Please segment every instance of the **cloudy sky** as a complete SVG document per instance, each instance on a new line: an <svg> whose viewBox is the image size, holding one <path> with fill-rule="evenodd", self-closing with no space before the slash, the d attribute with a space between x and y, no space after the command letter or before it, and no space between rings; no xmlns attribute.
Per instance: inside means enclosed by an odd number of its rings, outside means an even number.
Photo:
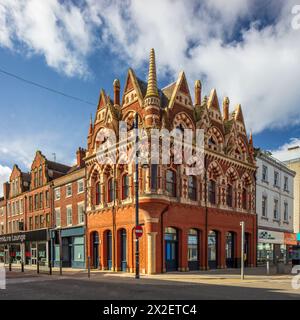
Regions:
<svg viewBox="0 0 300 320"><path fill-rule="evenodd" d="M190 85L197 79L201 79L206 95L213 88L217 89L219 99L226 95L230 98L232 108L239 102L242 106L248 130L253 129L255 145L271 151L281 159L288 156L287 147L300 144L300 30L291 26L300 20L293 12L298 1L276 0L208 0L196 1L156 0L113 1L91 0L66 1L50 0L0 0L0 104L1 118L0 133L0 185L6 179L13 164L17 162L23 170L28 170L36 150L40 149L51 160L55 152L57 161L73 163L77 146L85 146L90 114L94 114L101 86L111 95L113 78L119 77L123 86L128 67L133 67L140 78L146 79L148 54L151 47L155 47L160 87L175 80L180 70L184 70ZM24 83L1 72L5 71L77 97L89 103L73 100Z"/></svg>

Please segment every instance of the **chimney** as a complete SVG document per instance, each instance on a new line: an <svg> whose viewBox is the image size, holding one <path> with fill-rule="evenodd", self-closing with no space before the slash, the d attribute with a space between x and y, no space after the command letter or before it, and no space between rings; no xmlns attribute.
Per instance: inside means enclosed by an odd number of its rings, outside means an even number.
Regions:
<svg viewBox="0 0 300 320"><path fill-rule="evenodd" d="M200 80L196 80L195 83L194 89L195 93L195 105L201 105L201 88L202 86Z"/></svg>
<svg viewBox="0 0 300 320"><path fill-rule="evenodd" d="M10 184L8 182L4 182L6 183L3 183L3 195L5 200L6 200L9 198Z"/></svg>
<svg viewBox="0 0 300 320"><path fill-rule="evenodd" d="M79 148L76 153L77 157L77 166L80 167L84 167L85 163L83 159L84 159L86 152L86 150L80 147Z"/></svg>
<svg viewBox="0 0 300 320"><path fill-rule="evenodd" d="M230 102L228 97L224 97L223 102L223 119L224 121L228 121L229 119L229 104Z"/></svg>
<svg viewBox="0 0 300 320"><path fill-rule="evenodd" d="M119 107L120 103L120 83L118 79L115 79L113 83L114 99L114 105L118 105Z"/></svg>

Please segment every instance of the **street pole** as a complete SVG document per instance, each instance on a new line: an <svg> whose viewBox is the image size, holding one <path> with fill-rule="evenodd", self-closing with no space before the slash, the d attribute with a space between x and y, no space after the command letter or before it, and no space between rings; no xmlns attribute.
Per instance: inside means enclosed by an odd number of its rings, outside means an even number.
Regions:
<svg viewBox="0 0 300 320"><path fill-rule="evenodd" d="M267 252L267 265L266 263L267 269L267 275L271 274L270 273L270 262L269 258L270 260L269 252Z"/></svg>
<svg viewBox="0 0 300 320"><path fill-rule="evenodd" d="M244 243L245 229L245 225L244 221L242 221L240 222L241 228L241 280L244 280Z"/></svg>
<svg viewBox="0 0 300 320"><path fill-rule="evenodd" d="M136 111L135 118L135 122L134 126L135 130L135 157L136 155L135 164L135 200L136 204L135 209L135 226L137 227L139 224L139 174L138 169L139 171L138 158L138 144L139 140L138 131L138 114ZM137 235L136 237L136 254L135 252L136 259L135 278L138 279L140 278L139 265L139 243Z"/></svg>

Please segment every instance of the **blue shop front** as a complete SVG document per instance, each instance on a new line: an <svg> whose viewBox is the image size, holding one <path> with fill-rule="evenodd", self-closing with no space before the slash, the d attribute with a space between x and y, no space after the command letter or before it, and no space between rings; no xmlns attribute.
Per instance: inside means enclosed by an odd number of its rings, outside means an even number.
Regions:
<svg viewBox="0 0 300 320"><path fill-rule="evenodd" d="M62 262L62 267L67 268L85 268L85 227L83 226L78 227L55 229L51 230L51 241L52 255L51 253L52 261L52 265L56 267L60 267L60 259Z"/></svg>

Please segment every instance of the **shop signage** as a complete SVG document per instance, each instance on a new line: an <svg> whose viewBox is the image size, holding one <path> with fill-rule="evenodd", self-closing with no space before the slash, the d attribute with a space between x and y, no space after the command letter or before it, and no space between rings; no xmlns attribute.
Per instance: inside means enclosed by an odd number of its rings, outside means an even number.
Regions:
<svg viewBox="0 0 300 320"><path fill-rule="evenodd" d="M297 233L297 241L299 241L300 243L300 233Z"/></svg>
<svg viewBox="0 0 300 320"><path fill-rule="evenodd" d="M11 235L1 236L0 239L0 243L4 243L19 242L24 242L26 239L26 234L16 234L18 235L13 234Z"/></svg>
<svg viewBox="0 0 300 320"><path fill-rule="evenodd" d="M258 242L263 243L283 244L284 244L284 233L282 232L273 231L260 229L258 231Z"/></svg>
<svg viewBox="0 0 300 320"><path fill-rule="evenodd" d="M288 245L297 245L297 237L295 233L284 233L284 243Z"/></svg>
<svg viewBox="0 0 300 320"><path fill-rule="evenodd" d="M35 231L12 234L11 234L0 236L0 244L11 243L21 243L25 241L47 241L48 239L48 229L43 229L45 230L39 230Z"/></svg>

